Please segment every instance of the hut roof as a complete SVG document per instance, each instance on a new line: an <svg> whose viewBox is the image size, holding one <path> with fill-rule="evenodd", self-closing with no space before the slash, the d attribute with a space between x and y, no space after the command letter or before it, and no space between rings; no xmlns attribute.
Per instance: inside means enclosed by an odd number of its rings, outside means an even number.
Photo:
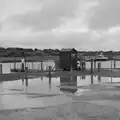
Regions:
<svg viewBox="0 0 120 120"><path fill-rule="evenodd" d="M66 51L64 52L69 52L73 50L77 51L73 48L65 48L61 49L62 52Z"/></svg>

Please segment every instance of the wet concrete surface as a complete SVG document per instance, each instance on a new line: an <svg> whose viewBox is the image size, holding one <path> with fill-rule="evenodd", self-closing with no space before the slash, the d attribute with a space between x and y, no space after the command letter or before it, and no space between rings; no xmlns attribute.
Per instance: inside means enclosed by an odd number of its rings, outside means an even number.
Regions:
<svg viewBox="0 0 120 120"><path fill-rule="evenodd" d="M110 94L119 94L119 85L117 84L120 80L120 79L112 78L112 82L111 83L111 78L106 78L98 76L73 76L75 77L71 77L51 78L52 79L44 77L42 78L27 79L25 80L21 79L16 81L10 81L2 82L0 85L0 108L1 110L23 108L32 108L52 106L69 102L80 101L87 101L98 100L109 99L105 97L107 96L108 94L110 99Z"/></svg>

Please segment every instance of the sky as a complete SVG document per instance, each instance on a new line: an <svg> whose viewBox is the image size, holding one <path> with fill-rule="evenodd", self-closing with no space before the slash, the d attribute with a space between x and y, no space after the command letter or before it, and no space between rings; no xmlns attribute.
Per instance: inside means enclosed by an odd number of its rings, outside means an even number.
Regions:
<svg viewBox="0 0 120 120"><path fill-rule="evenodd" d="M40 49L49 48L59 49L64 48L75 48L78 50L120 50L120 13L119 15L120 7L120 0L0 0L0 47L21 47L36 48Z"/></svg>

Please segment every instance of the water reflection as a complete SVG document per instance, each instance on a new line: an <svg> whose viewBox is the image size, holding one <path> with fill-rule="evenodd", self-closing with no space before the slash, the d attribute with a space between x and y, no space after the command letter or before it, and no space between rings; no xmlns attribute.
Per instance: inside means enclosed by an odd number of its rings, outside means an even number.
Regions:
<svg viewBox="0 0 120 120"><path fill-rule="evenodd" d="M41 76L41 80L43 80L43 76Z"/></svg>
<svg viewBox="0 0 120 120"><path fill-rule="evenodd" d="M101 76L98 75L98 81L100 84L101 80Z"/></svg>
<svg viewBox="0 0 120 120"><path fill-rule="evenodd" d="M60 77L60 91L65 92L75 93L77 90L77 76L71 76L69 77Z"/></svg>
<svg viewBox="0 0 120 120"><path fill-rule="evenodd" d="M49 90L51 90L51 77L49 77Z"/></svg>
<svg viewBox="0 0 120 120"><path fill-rule="evenodd" d="M24 86L24 76L22 76L22 83Z"/></svg>
<svg viewBox="0 0 120 120"><path fill-rule="evenodd" d="M93 79L93 75L91 75L91 84L93 84L94 83Z"/></svg>
<svg viewBox="0 0 120 120"><path fill-rule="evenodd" d="M85 79L87 77L83 76L82 75L82 79Z"/></svg>
<svg viewBox="0 0 120 120"><path fill-rule="evenodd" d="M26 88L28 85L28 78L26 76L25 81Z"/></svg>

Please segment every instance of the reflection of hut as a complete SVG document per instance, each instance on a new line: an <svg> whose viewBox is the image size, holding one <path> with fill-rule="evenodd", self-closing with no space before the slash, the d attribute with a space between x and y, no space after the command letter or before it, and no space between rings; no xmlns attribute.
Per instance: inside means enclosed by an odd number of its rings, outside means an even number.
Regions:
<svg viewBox="0 0 120 120"><path fill-rule="evenodd" d="M76 51L73 47L73 49L62 49L60 52L60 68L66 70L68 69L69 71L72 65L73 70L74 69L78 68L77 67L77 49Z"/></svg>
<svg viewBox="0 0 120 120"><path fill-rule="evenodd" d="M75 93L77 90L77 76L71 76L67 77L60 77L60 87L61 85L60 90L61 91L66 92Z"/></svg>

